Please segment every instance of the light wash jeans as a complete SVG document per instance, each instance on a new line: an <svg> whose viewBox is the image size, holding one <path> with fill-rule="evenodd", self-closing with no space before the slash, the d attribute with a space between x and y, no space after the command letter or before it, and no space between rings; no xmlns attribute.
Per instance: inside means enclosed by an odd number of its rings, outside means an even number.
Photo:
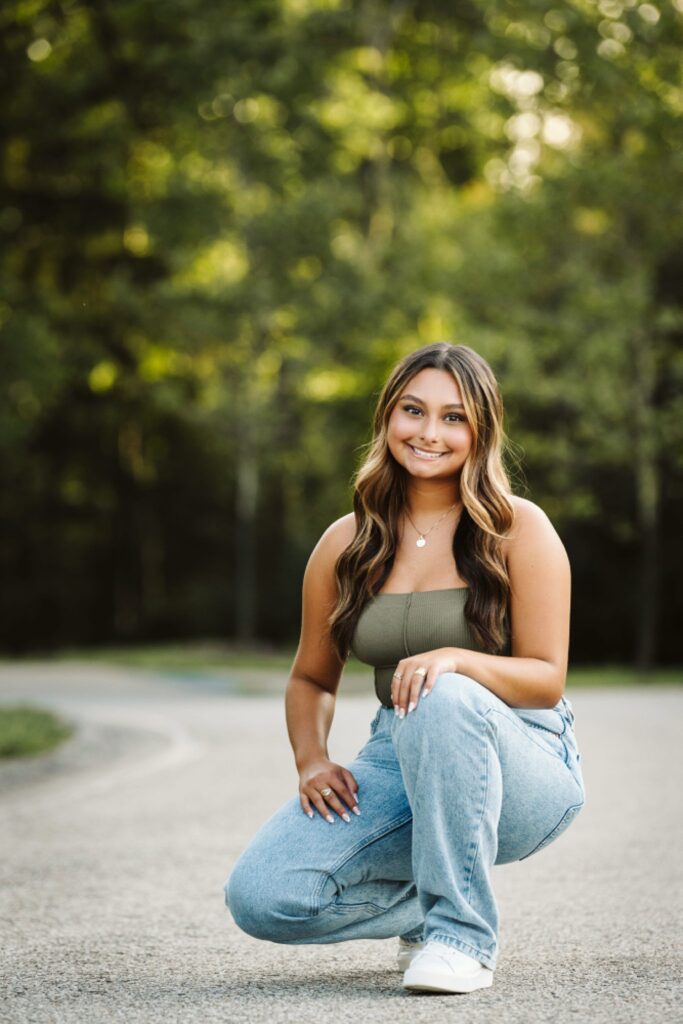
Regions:
<svg viewBox="0 0 683 1024"><path fill-rule="evenodd" d="M495 969L498 952L498 912L491 881L491 866L524 859L546 847L566 830L584 805L585 794L570 702L564 696L554 709L513 709L485 687L461 673L447 672L439 675L431 692L404 719L380 704L370 726L370 737L348 767L357 780L360 817L351 812L348 824L333 811L334 825L327 822L315 808L312 820L302 809L298 793L271 815L240 855L224 885L226 903L237 925L249 935L277 943L302 944L400 936L412 940L437 939Z"/></svg>

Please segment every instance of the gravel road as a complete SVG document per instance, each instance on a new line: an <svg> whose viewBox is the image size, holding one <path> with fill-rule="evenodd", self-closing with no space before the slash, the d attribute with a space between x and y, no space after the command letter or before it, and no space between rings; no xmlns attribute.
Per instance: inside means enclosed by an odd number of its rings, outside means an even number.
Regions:
<svg viewBox="0 0 683 1024"><path fill-rule="evenodd" d="M298 788L285 727L281 680L270 680L270 696L237 696L221 690L220 684L82 664L25 663L0 665L0 702L27 701L56 709L79 726L74 737L58 751L27 762L0 764L0 1021L4 1024L31 1022L151 1022L354 1022L364 1019L395 1024L459 1020L466 1024L559 1022L680 1022L681 930L681 720L683 688L570 690L587 792L587 804L575 824L556 843L529 860L493 869L501 916L501 952L493 987L467 996L422 996L400 989L393 939L292 947L253 939L237 929L223 903L222 885L236 857L262 822ZM368 677L366 694L340 695L329 748L336 761L350 761L367 737L376 704Z"/></svg>

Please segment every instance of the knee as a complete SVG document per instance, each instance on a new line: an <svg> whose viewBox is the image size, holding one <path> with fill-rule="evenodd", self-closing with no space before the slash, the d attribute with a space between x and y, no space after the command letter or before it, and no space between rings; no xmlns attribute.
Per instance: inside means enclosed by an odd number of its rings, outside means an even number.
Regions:
<svg viewBox="0 0 683 1024"><path fill-rule="evenodd" d="M420 709L429 708L432 715L446 713L451 709L456 708L460 714L464 708L474 712L485 712L491 705L491 698L497 699L493 694L473 678L462 673L456 672L445 672L437 676L430 694L424 701L420 701Z"/></svg>
<svg viewBox="0 0 683 1024"><path fill-rule="evenodd" d="M255 922L254 909L255 911L254 901L255 893L253 883L248 871L243 868L241 857L234 866L223 887L225 904L238 927L249 934L253 934L253 927Z"/></svg>
<svg viewBox="0 0 683 1024"><path fill-rule="evenodd" d="M269 907L263 897L264 889L258 868L244 853L236 863L224 884L225 903L238 927L246 933L256 938L265 939L270 938L269 929Z"/></svg>
<svg viewBox="0 0 683 1024"><path fill-rule="evenodd" d="M491 698L498 700L493 694L471 677L455 672L445 672L438 675L427 697L418 699L417 707L397 725L397 738L401 743L401 737L418 739L423 733L431 739L436 735L442 733L452 740L454 735L478 730L482 719L491 706Z"/></svg>
<svg viewBox="0 0 683 1024"><path fill-rule="evenodd" d="M272 862L268 865L259 862L257 857L252 858L247 849L237 861L223 887L225 902L235 922L240 929L254 938L276 942L288 942L297 936L299 927L303 926L308 916L306 908L297 901L296 894L280 875Z"/></svg>

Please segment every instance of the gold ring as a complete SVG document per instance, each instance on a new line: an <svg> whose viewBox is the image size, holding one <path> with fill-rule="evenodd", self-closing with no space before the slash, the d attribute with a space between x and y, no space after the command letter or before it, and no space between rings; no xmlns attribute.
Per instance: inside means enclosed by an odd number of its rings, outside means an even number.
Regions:
<svg viewBox="0 0 683 1024"><path fill-rule="evenodd" d="M393 674L393 677L399 679L399 681L402 677L402 673L399 673L397 672Z"/></svg>
<svg viewBox="0 0 683 1024"><path fill-rule="evenodd" d="M319 792L323 796L327 796L332 793L332 789L329 787L327 787Z"/></svg>
<svg viewBox="0 0 683 1024"><path fill-rule="evenodd" d="M414 671L414 674L423 675L423 676L427 674L427 670L425 668L422 667L418 668Z"/></svg>

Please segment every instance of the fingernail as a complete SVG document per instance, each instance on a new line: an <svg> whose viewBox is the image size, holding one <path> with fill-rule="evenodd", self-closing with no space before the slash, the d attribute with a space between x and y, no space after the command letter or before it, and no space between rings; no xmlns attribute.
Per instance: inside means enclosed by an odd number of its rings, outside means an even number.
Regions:
<svg viewBox="0 0 683 1024"><path fill-rule="evenodd" d="M308 811L307 814L310 817L308 818L313 818L314 814L314 812L312 811Z"/></svg>
<svg viewBox="0 0 683 1024"><path fill-rule="evenodd" d="M405 709L401 707L399 713L399 718L402 719L405 717Z"/></svg>
<svg viewBox="0 0 683 1024"><path fill-rule="evenodd" d="M334 819L331 815L327 815L329 816L326 816L326 820L330 823L334 823Z"/></svg>
<svg viewBox="0 0 683 1024"><path fill-rule="evenodd" d="M399 709L398 705L396 705L394 706L395 714L398 715L399 715Z"/></svg>
<svg viewBox="0 0 683 1024"><path fill-rule="evenodd" d="M360 809L358 806L354 806L353 805L352 810L356 815L360 815L361 813Z"/></svg>
<svg viewBox="0 0 683 1024"><path fill-rule="evenodd" d="M423 690L421 695L423 698L429 695L430 691L428 688L427 690Z"/></svg>
<svg viewBox="0 0 683 1024"><path fill-rule="evenodd" d="M351 819L347 813L343 813L342 815L343 819L347 822L350 822Z"/></svg>
<svg viewBox="0 0 683 1024"><path fill-rule="evenodd" d="M414 708L416 706L415 703L411 701L409 704L408 709L408 713L410 713Z"/></svg>

